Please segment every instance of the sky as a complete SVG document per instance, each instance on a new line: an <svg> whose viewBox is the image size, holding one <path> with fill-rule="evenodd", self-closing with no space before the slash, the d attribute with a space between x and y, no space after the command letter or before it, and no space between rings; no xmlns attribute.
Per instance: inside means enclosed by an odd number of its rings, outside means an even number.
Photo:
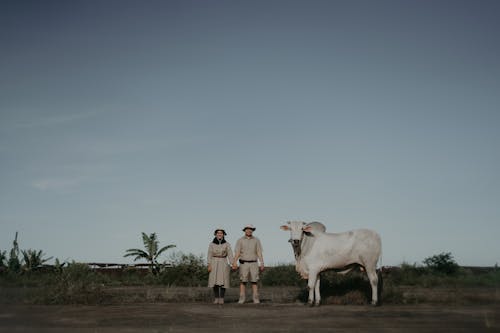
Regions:
<svg viewBox="0 0 500 333"><path fill-rule="evenodd" d="M0 250L9 251L16 231L21 249L37 249L62 261L132 263L132 258L123 258L126 249L142 247L141 232L157 234L161 245L176 244L161 260L176 252L205 256L215 228L225 228L233 248L245 224L255 224L255 234L262 242L266 265L290 263L294 260L288 234L278 228L288 220L321 221L330 233L362 228L377 230L383 241L382 265L419 264L427 257L449 251L460 265L491 266L500 263L500 19L499 1L276 1L151 1L14 1L0 2Z"/></svg>

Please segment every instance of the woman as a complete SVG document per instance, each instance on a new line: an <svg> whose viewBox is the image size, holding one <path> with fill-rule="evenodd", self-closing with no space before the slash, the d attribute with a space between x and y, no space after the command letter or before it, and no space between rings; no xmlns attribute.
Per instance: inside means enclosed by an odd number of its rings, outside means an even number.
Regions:
<svg viewBox="0 0 500 333"><path fill-rule="evenodd" d="M233 260L233 255L230 244L225 239L226 232L223 228L219 228L214 231L215 239L209 244L207 257L209 276L208 287L213 288L215 300L214 299L214 304L224 304L224 296L226 288L228 288L230 284L230 264Z"/></svg>

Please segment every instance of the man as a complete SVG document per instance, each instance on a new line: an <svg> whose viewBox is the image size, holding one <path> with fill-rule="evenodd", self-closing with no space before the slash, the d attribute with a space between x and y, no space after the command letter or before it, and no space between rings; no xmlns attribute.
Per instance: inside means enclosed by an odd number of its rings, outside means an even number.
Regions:
<svg viewBox="0 0 500 333"><path fill-rule="evenodd" d="M232 266L233 270L238 268L237 262L239 259L240 265L240 295L238 303L242 305L245 301L246 293L246 283L251 281L253 298L253 303L257 304L260 303L257 283L259 279L259 270L264 271L264 262L262 252L262 247L259 239L253 236L253 232L257 229L253 225L249 224L243 228L245 235L237 241L235 249L235 254Z"/></svg>

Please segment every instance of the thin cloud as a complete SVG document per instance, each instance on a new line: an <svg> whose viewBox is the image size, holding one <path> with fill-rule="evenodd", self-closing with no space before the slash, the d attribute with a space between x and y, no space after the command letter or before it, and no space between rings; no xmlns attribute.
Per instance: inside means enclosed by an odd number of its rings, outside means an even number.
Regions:
<svg viewBox="0 0 500 333"><path fill-rule="evenodd" d="M91 111L87 112L67 114L63 114L34 119L24 120L19 121L14 125L18 128L23 129L39 127L45 127L54 126L72 123L81 120L93 117L99 114L99 111Z"/></svg>
<svg viewBox="0 0 500 333"><path fill-rule="evenodd" d="M102 163L89 163L85 164L64 164L51 166L52 172L50 175L43 176L37 179L33 180L30 184L31 187L41 191L46 191L67 192L86 184L112 180L114 176L112 172L114 169L112 164Z"/></svg>
<svg viewBox="0 0 500 333"><path fill-rule="evenodd" d="M81 179L73 178L43 178L45 179L40 179L33 181L31 185L35 188L42 191L48 191L53 190L57 191L68 190L77 186L81 184Z"/></svg>

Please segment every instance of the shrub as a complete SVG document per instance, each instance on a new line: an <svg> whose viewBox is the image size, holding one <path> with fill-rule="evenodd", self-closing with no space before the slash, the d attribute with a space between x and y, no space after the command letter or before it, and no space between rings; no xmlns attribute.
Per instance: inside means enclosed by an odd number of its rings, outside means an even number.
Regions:
<svg viewBox="0 0 500 333"><path fill-rule="evenodd" d="M269 267L262 273L261 280L263 285L268 286L302 286L306 283L304 281L296 271L294 265L277 265L279 266Z"/></svg>
<svg viewBox="0 0 500 333"><path fill-rule="evenodd" d="M180 252L175 252L171 257L172 267L168 267L161 271L159 277L159 282L166 285L183 286L206 286L208 281L208 273L206 265L202 255L197 256L193 254L184 254Z"/></svg>
<svg viewBox="0 0 500 333"><path fill-rule="evenodd" d="M500 270L496 268L485 270L474 270L470 268L462 268L460 271L460 275L456 278L459 284L464 286L475 287L493 287L497 288L500 287Z"/></svg>
<svg viewBox="0 0 500 333"><path fill-rule="evenodd" d="M426 273L426 269L424 267L420 267L415 264L410 264L403 262L400 267L394 267L390 269L387 273L390 281L391 281L395 284L400 285L419 285L422 280L422 276Z"/></svg>
<svg viewBox="0 0 500 333"><path fill-rule="evenodd" d="M50 304L92 304L101 303L103 300L102 288L106 281L105 277L92 271L86 264L72 263L66 267L62 268L62 272L55 275L55 280L53 284L49 286L44 294L42 294L39 301Z"/></svg>
<svg viewBox="0 0 500 333"><path fill-rule="evenodd" d="M429 257L423 260L423 262L431 271L447 275L451 275L455 274L459 271L459 267L453 258L452 254L450 252L444 253L443 253Z"/></svg>
<svg viewBox="0 0 500 333"><path fill-rule="evenodd" d="M144 272L144 270L135 268L126 268L118 275L113 277L112 281L114 285L137 286L144 285L153 280L154 280L158 283L157 279L155 280L155 276L150 276L152 275L150 271Z"/></svg>
<svg viewBox="0 0 500 333"><path fill-rule="evenodd" d="M6 268L6 263L7 259L6 255L6 251L0 251L0 269Z"/></svg>

